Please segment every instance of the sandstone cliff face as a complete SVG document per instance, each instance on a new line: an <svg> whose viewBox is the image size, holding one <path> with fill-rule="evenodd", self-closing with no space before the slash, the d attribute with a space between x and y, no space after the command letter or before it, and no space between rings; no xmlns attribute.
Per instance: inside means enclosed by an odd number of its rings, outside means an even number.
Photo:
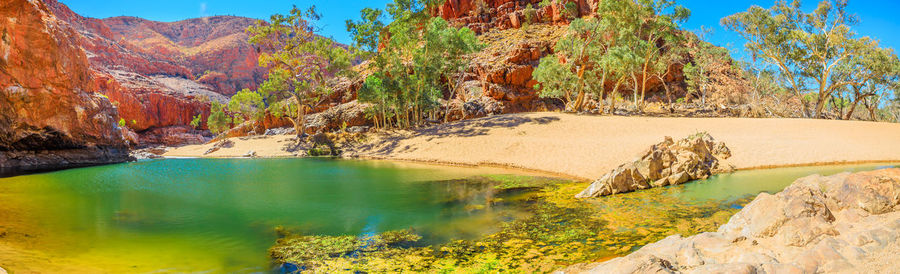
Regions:
<svg viewBox="0 0 900 274"><path fill-rule="evenodd" d="M78 45L76 30L52 14L46 4L39 1L11 0L0 3L0 85L0 168L13 168L21 170L51 168L68 166L120 162L128 159L126 145L116 124L117 111L106 97L98 92L99 88L93 80L87 55Z"/></svg>
<svg viewBox="0 0 900 274"><path fill-rule="evenodd" d="M164 144L173 145L184 144L179 140L195 143L206 139L195 131L183 132L196 136L181 138L170 138L158 134L165 132L178 131L189 124L195 115L207 116L209 101L226 101L228 96L243 88L253 88L265 78L265 70L258 67L256 61L258 54L246 41L245 28L253 23L253 19L227 16L193 19L170 23L157 22L131 17L121 17L98 19L82 17L55 0L43 0L50 12L76 30L71 35L75 44L79 45L86 51L94 81L119 110L119 114L129 128L141 135L140 141L143 145L156 144L160 140Z"/></svg>

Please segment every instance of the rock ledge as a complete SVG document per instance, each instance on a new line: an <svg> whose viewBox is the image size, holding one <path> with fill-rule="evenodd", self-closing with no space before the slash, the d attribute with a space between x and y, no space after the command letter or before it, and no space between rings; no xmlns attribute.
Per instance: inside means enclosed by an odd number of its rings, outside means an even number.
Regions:
<svg viewBox="0 0 900 274"><path fill-rule="evenodd" d="M595 266L588 272L603 273L794 273L893 272L900 268L896 255L900 250L900 169L886 169L852 174L845 173L827 177L815 175L799 179L777 195L763 193L734 216L716 232L708 232L685 238L675 235L644 247L634 253Z"/></svg>
<svg viewBox="0 0 900 274"><path fill-rule="evenodd" d="M704 179L713 174L725 171L720 169L719 160L730 158L731 152L723 142L717 142L707 133L703 132L689 136L676 142L667 136L663 142L654 145L632 161L621 165L592 183L589 187L575 197L579 198L598 197L656 187L681 184L695 179Z"/></svg>

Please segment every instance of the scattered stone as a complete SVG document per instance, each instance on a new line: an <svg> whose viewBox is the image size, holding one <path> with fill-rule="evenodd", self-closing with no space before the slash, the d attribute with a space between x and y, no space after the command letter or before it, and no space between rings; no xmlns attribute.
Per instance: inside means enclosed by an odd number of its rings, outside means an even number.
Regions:
<svg viewBox="0 0 900 274"><path fill-rule="evenodd" d="M138 160L149 159L157 159L164 158L162 155L168 151L169 147L159 146L161 147L156 147L134 150L130 152L131 156Z"/></svg>
<svg viewBox="0 0 900 274"><path fill-rule="evenodd" d="M207 155L217 151L221 149L222 148L229 148L233 147L234 143L233 141L227 139L218 142L212 147L205 152L204 151L204 155Z"/></svg>
<svg viewBox="0 0 900 274"><path fill-rule="evenodd" d="M586 189L575 197L580 198L597 197L656 187L681 184L693 180L706 178L715 173L730 170L730 168L721 168L718 161L730 158L731 152L723 142L717 142L706 132L693 135L675 142L671 137L665 137L664 141L654 145L633 161L623 164L594 182Z"/></svg>
<svg viewBox="0 0 900 274"><path fill-rule="evenodd" d="M900 169L886 169L852 174L846 173L826 177L814 175L799 179L780 193L774 195L762 193L715 232L708 232L685 238L675 235L646 246L627 256L596 264L587 273L632 273L636 272L693 273L849 273L894 272L900 264L895 257L900 250Z"/></svg>
<svg viewBox="0 0 900 274"><path fill-rule="evenodd" d="M277 128L267 129L264 134L264 135L268 136L279 135L284 135L295 134L297 130L292 127L284 127L282 128Z"/></svg>

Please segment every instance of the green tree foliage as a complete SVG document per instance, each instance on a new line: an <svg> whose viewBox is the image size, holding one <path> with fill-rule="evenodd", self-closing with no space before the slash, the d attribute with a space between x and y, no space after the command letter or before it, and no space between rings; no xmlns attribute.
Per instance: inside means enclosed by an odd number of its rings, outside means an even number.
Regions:
<svg viewBox="0 0 900 274"><path fill-rule="evenodd" d="M201 114L197 114L197 115L193 117L191 122L190 123L191 127L195 129L200 129L201 127L202 116Z"/></svg>
<svg viewBox="0 0 900 274"><path fill-rule="evenodd" d="M864 42L854 38L855 34L850 27L857 22L856 17L847 12L847 0L824 0L819 3L816 9L808 13L802 10L800 1L796 0L789 4L784 0L776 2L774 6L768 9L753 5L748 11L735 14L722 19L722 24L727 28L737 32L747 40L746 48L753 56L778 67L787 84L787 88L803 101L805 115L820 118L827 100L835 90L851 83L841 81L835 82L833 75L837 67L850 61L850 57L858 52ZM811 96L807 96L807 88L810 84L814 85L809 89ZM811 110L812 101L815 101L815 110Z"/></svg>
<svg viewBox="0 0 900 274"><path fill-rule="evenodd" d="M265 115L265 111L266 107L263 101L263 97L258 92L247 89L243 89L231 97L227 105L228 110L232 113L237 114L236 123L240 124L244 121L253 120L261 120Z"/></svg>
<svg viewBox="0 0 900 274"><path fill-rule="evenodd" d="M359 101L375 104L370 110L370 114L377 122L378 126L387 127L394 126L405 128L421 124L428 118L434 119L444 97L444 90L449 90L451 95L457 94L460 80L459 75L467 62L463 55L479 50L482 46L475 37L475 33L467 28L454 28L441 18L431 18L426 11L438 2L432 1L397 0L389 5L387 9L393 21L387 28L387 38L380 52L373 57L371 66L375 72L365 80L365 85L358 91ZM362 23L369 20L363 17Z"/></svg>
<svg viewBox="0 0 900 274"><path fill-rule="evenodd" d="M295 6L288 15L274 14L268 22L261 21L247 29L251 36L248 42L260 48L259 65L269 69L269 77L260 87L255 96L248 92L237 106L259 106L258 101L262 100L264 106L272 112L276 112L291 118L298 135L304 134L305 128L305 115L323 102L325 96L333 92L328 84L329 80L353 73L348 69L352 60L349 51L338 46L332 40L317 35L318 28L315 23L320 17L314 6L304 11ZM281 103L286 99L290 99L289 103Z"/></svg>
<svg viewBox="0 0 900 274"><path fill-rule="evenodd" d="M862 102L870 111L870 119L876 120L874 110L869 107L879 104L884 95L889 95L900 78L900 60L893 50L879 47L878 42L863 38L856 53L845 62L836 67L832 82L843 82L849 84L838 88L831 95L832 106L836 108L843 119L851 119L858 105ZM844 107L848 109L844 115Z"/></svg>
<svg viewBox="0 0 900 274"><path fill-rule="evenodd" d="M728 53L726 49L715 46L705 41L705 36L712 32L704 27L701 27L700 33L695 36L688 36L687 40L693 46L687 50L692 57L692 62L685 64L683 70L688 90L688 97L696 96L700 99L701 105L706 105L706 96L711 92L710 71L716 65L720 63L723 57L727 57Z"/></svg>
<svg viewBox="0 0 900 274"><path fill-rule="evenodd" d="M778 71L776 71L764 66L759 66L749 62L740 62L738 71L742 72L745 79L749 80L751 91L751 95L756 102L760 101L765 97L770 97L776 99L781 95L787 94L789 91L781 84Z"/></svg>
<svg viewBox="0 0 900 274"><path fill-rule="evenodd" d="M543 59L533 75L538 82L541 96L559 98L566 102L568 110L581 111L587 93L594 93L602 104L607 79L615 81L613 95L618 95L618 89L629 76L632 81L633 100L636 106L643 101L646 91L646 84L651 77L662 78L673 69L673 63L683 56L678 47L682 43L678 29L678 24L687 18L691 12L669 0L611 0L600 2L596 10L597 16L585 19L576 19L570 24L568 33L556 44L557 56L548 56ZM616 96L612 96L613 108ZM541 4L546 5L550 1L546 1Z"/></svg>
<svg viewBox="0 0 900 274"><path fill-rule="evenodd" d="M586 98L587 93L593 93L602 97L603 87L607 75L604 57L610 45L603 35L609 32L608 26L605 21L593 18L585 19L579 18L570 23L568 33L556 43L555 49L557 54L542 58L538 67L533 73L533 78L539 83L535 88L539 90L540 97L560 98L566 103L566 109L572 111L582 111Z"/></svg>
<svg viewBox="0 0 900 274"><path fill-rule="evenodd" d="M360 10L361 17L361 21L346 20L346 28L353 39L354 46L370 53L377 51L380 40L380 33L384 30L385 26L381 19L383 11L378 9L367 8Z"/></svg>
<svg viewBox="0 0 900 274"><path fill-rule="evenodd" d="M124 128L126 126L126 122L124 118L120 118L119 122L118 120L118 125L120 128Z"/></svg>
<svg viewBox="0 0 900 274"><path fill-rule="evenodd" d="M219 103L219 102L214 101L211 103L210 114L207 120L207 125L209 129L212 133L217 134L221 133L231 128L233 124L233 120L230 115L226 111L226 106Z"/></svg>

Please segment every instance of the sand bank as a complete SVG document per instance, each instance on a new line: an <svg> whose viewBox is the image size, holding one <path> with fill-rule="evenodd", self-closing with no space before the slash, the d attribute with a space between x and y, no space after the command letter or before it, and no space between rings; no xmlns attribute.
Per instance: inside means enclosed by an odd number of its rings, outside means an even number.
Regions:
<svg viewBox="0 0 900 274"><path fill-rule="evenodd" d="M724 141L732 151L733 157L726 162L742 169L834 163L900 161L900 124L850 121L799 119L701 118L670 118L603 116L590 116L556 113L522 113L496 116L449 123L410 132L375 134L356 149L355 155L362 158L417 161L453 164L512 167L547 172L592 180L633 157L666 136L680 138L697 132L706 131L719 141ZM290 136L273 136L262 138L234 138L234 147L203 155L211 145L186 146L169 151L165 156L196 157L239 157L252 150L262 157L289 157L294 154L283 150Z"/></svg>

